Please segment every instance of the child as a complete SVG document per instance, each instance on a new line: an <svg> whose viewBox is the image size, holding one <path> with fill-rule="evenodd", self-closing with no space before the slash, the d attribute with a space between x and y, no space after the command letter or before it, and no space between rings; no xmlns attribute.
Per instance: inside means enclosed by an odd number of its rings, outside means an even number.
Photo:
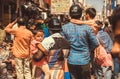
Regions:
<svg viewBox="0 0 120 79"><path fill-rule="evenodd" d="M30 54L31 58L38 50L37 44L38 45L40 42L41 44L41 40L42 41L44 37L44 33L43 30L33 30L33 34L34 36L31 41L30 50L31 56ZM43 79L49 79L50 77L49 68L47 62L47 61L44 56L40 61L36 62L37 61L32 60L33 66L34 64L32 71L33 72L32 75L33 73L32 77L34 77L34 73L36 72L34 72L36 68L36 66L40 68L44 73L45 74L45 78ZM37 78L36 77L36 79L37 79Z"/></svg>

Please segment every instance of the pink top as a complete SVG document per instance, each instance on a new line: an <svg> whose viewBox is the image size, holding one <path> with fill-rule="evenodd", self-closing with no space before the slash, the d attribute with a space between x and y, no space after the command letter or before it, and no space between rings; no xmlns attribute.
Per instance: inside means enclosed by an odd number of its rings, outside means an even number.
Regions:
<svg viewBox="0 0 120 79"><path fill-rule="evenodd" d="M37 44L41 43L40 42L35 40L34 38L31 42L30 47L30 52L31 54L35 54L38 50Z"/></svg>
<svg viewBox="0 0 120 79"><path fill-rule="evenodd" d="M102 45L99 45L99 48L95 50L95 58L98 65L100 65L100 66L112 66L113 65L112 58L111 54L106 51L105 48ZM99 51L98 53L97 51ZM99 49L99 50L98 50Z"/></svg>
<svg viewBox="0 0 120 79"><path fill-rule="evenodd" d="M104 62L100 65L103 66L113 66L112 57L110 53L108 54L107 55L105 59L104 57Z"/></svg>
<svg viewBox="0 0 120 79"><path fill-rule="evenodd" d="M30 47L30 53L32 58L32 55L36 53L38 50L37 44L41 43L40 42L35 40L34 38L31 42ZM42 59L38 62L33 61L35 60L32 61L34 65L39 66L44 65L42 64L47 64L47 62L45 58Z"/></svg>

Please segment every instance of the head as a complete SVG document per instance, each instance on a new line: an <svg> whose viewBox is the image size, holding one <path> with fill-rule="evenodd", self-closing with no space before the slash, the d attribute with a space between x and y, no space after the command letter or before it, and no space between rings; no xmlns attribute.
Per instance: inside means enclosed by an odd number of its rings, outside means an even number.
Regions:
<svg viewBox="0 0 120 79"><path fill-rule="evenodd" d="M120 7L116 8L113 12L111 21L112 23L112 28L114 35L115 39L114 37L114 44L112 50L113 53L120 53Z"/></svg>
<svg viewBox="0 0 120 79"><path fill-rule="evenodd" d="M41 42L42 41L44 37L44 33L43 30L33 30L32 32L34 36L34 38L36 41L40 41Z"/></svg>
<svg viewBox="0 0 120 79"><path fill-rule="evenodd" d="M17 20L18 27L19 26L26 26L26 22L25 18L21 17L20 16Z"/></svg>
<svg viewBox="0 0 120 79"><path fill-rule="evenodd" d="M106 27L110 26L109 25L109 24L106 20L104 23L105 28Z"/></svg>
<svg viewBox="0 0 120 79"><path fill-rule="evenodd" d="M101 21L97 20L96 23L98 26L98 30L99 32L102 28L103 24Z"/></svg>
<svg viewBox="0 0 120 79"><path fill-rule="evenodd" d="M69 14L72 19L80 19L82 15L82 9L79 5L75 4L76 5L72 5L69 10Z"/></svg>
<svg viewBox="0 0 120 79"><path fill-rule="evenodd" d="M95 8L87 8L85 12L86 14L86 20L94 19L96 15L96 11Z"/></svg>
<svg viewBox="0 0 120 79"><path fill-rule="evenodd" d="M61 23L59 19L55 17L53 19L52 17L48 23L48 27L51 34L55 33L59 33L62 29L61 27Z"/></svg>

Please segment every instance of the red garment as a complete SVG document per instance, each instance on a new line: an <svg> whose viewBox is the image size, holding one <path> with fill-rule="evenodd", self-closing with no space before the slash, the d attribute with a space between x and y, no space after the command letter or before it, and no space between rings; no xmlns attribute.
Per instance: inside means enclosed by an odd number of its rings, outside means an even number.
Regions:
<svg viewBox="0 0 120 79"><path fill-rule="evenodd" d="M34 66L35 65L38 67L44 64L47 64L47 60L44 58L38 62L33 61L35 60L32 61Z"/></svg>

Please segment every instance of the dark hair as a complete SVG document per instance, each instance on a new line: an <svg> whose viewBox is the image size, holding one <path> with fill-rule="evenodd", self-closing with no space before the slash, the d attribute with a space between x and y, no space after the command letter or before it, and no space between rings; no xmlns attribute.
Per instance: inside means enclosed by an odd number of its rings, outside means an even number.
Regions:
<svg viewBox="0 0 120 79"><path fill-rule="evenodd" d="M74 19L80 19L80 18L82 15L82 9L79 5L75 4L76 5L72 5L69 10L70 17Z"/></svg>
<svg viewBox="0 0 120 79"><path fill-rule="evenodd" d="M32 30L33 35L35 35L39 32L45 32L42 30Z"/></svg>
<svg viewBox="0 0 120 79"><path fill-rule="evenodd" d="M96 11L95 8L87 8L86 10L86 14L89 14L90 18L94 19L96 15Z"/></svg>
<svg viewBox="0 0 120 79"><path fill-rule="evenodd" d="M106 20L104 23L105 27L108 27L109 24Z"/></svg>
<svg viewBox="0 0 120 79"><path fill-rule="evenodd" d="M113 18L111 18L112 26L113 31L115 31L117 22L120 21L120 7L116 8L113 12L111 17Z"/></svg>
<svg viewBox="0 0 120 79"><path fill-rule="evenodd" d="M111 26L112 22L112 16L108 16L108 20Z"/></svg>
<svg viewBox="0 0 120 79"><path fill-rule="evenodd" d="M26 25L26 21L25 18L21 17L20 16L17 20L18 25L21 26L25 26Z"/></svg>

